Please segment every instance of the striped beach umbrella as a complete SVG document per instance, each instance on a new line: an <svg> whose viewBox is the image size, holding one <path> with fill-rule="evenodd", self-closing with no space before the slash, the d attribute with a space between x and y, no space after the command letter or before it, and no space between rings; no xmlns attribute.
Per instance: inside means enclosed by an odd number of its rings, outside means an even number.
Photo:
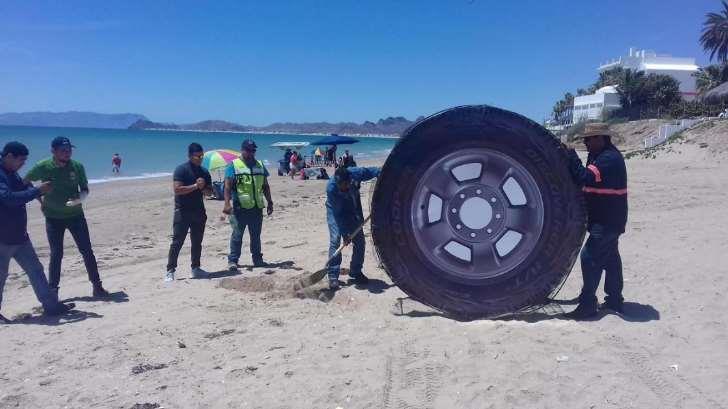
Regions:
<svg viewBox="0 0 728 409"><path fill-rule="evenodd" d="M204 157L202 163L202 167L206 168L210 172L220 169L224 169L227 165L236 159L240 156L239 152L227 149L218 149L205 152Z"/></svg>

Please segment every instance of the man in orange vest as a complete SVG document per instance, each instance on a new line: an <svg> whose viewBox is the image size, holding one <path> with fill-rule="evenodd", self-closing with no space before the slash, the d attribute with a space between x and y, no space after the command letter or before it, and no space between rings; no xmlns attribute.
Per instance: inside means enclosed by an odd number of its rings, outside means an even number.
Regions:
<svg viewBox="0 0 728 409"><path fill-rule="evenodd" d="M579 303L576 309L565 316L569 319L585 319L595 316L598 312L599 307L596 294L601 278L602 271L605 271L605 302L600 306L618 313L623 313L623 302L622 291L623 287L622 264L618 246L619 236L625 232L628 211L627 194L627 174L624 159L621 153L611 142L611 135L606 124L600 123L586 124L583 141L589 153L585 167L574 150L569 149L570 169L575 181L581 185L586 199L589 236L581 252L581 266L584 284L579 297Z"/></svg>

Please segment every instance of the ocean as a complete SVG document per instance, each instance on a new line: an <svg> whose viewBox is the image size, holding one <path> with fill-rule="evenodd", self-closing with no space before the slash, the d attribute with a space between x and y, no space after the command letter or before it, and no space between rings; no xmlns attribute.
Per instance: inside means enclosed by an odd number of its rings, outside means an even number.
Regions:
<svg viewBox="0 0 728 409"><path fill-rule="evenodd" d="M112 129L35 127L15 126L0 126L0 148L9 141L16 140L25 144L30 150L29 160L20 173L27 172L34 163L50 156L50 141L57 136L67 136L75 146L73 157L84 165L90 183L97 183L171 175L175 167L187 160L187 146L192 142L200 143L205 150L220 149L239 150L242 141L250 136L258 145L257 158L270 166L277 167L278 160L282 158L283 150L269 146L276 142L312 142L323 136L316 135L258 134L217 132L169 131ZM360 137L357 144L339 146L338 155L342 154L345 149L349 149L356 159L371 159L387 157L396 142L396 138ZM114 153L119 153L123 160L120 176L114 176L111 171L111 158ZM315 147L309 146L301 152L307 156L311 155Z"/></svg>

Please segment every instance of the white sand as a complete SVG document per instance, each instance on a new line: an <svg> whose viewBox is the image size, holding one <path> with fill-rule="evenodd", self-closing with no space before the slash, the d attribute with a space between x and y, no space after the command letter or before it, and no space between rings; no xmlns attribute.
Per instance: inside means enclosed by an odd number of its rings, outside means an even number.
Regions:
<svg viewBox="0 0 728 409"><path fill-rule="evenodd" d="M179 257L178 281L166 285L162 280L170 238L172 209L171 182L165 179L94 185L85 209L106 288L128 294L128 302L90 301L90 288L80 257L68 234L60 296L76 300L78 313L57 321L35 317L0 327L0 408L129 408L146 403L175 408L728 408L728 328L727 323L728 257L726 203L728 164L715 162L704 149L686 144L676 151L650 159L630 159L630 222L621 242L628 318L608 314L597 321L579 322L551 319L560 306L519 320L459 322L444 317L416 303L405 300L401 312L397 299L404 296L377 266L369 240L365 270L376 282L371 291L345 287L331 301L292 298L285 290L293 278L306 271L316 271L326 260L328 240L323 203L325 182L272 177L276 214L264 220L263 249L269 262L294 262L292 267L244 270L232 279L188 280L189 243ZM222 202L207 201L209 218L202 260L209 272L225 269L230 227L219 219ZM13 263L1 311L8 317L31 311L37 304L25 277ZM31 236L46 266L48 250L42 219L35 203L31 210ZM578 294L582 278L577 264L559 298L570 300ZM248 290L243 292L218 287L222 282ZM247 235L241 262L249 263Z"/></svg>

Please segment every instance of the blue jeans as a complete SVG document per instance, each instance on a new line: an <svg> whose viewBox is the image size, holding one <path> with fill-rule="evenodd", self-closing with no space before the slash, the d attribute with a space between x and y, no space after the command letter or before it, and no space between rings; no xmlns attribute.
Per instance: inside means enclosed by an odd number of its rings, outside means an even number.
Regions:
<svg viewBox="0 0 728 409"><path fill-rule="evenodd" d="M350 264L350 271L349 275L353 278L361 274L364 260L366 242L363 233L360 231L352 240L353 248L353 252ZM330 238L329 253L329 258L331 258L339 247L341 242L341 234L338 226L330 209L327 206L327 221L329 229ZM330 261L328 271L329 280L334 280L338 279L340 272L340 266L343 259L340 253ZM354 224L359 224L355 222Z"/></svg>
<svg viewBox="0 0 728 409"><path fill-rule="evenodd" d="M581 252L581 265L584 284L578 302L586 308L596 309L598 305L596 294L601 278L602 271L605 271L605 290L606 296L605 301L619 304L623 302L622 292L623 286L622 264L618 246L619 237L621 233L610 229L602 225L594 225L590 227L589 236Z"/></svg>
<svg viewBox="0 0 728 409"><path fill-rule="evenodd" d="M49 284L51 288L56 289L59 287L62 260L63 256L63 246L65 231L68 230L73 238L82 256L88 275L89 280L96 285L101 283L98 271L97 262L92 248L88 226L84 214L76 217L67 219L58 219L46 218L46 230L50 251L49 276Z"/></svg>
<svg viewBox="0 0 728 409"><path fill-rule="evenodd" d="M36 297L42 305L45 310L55 307L58 303L57 293L51 291L46 279L43 267L39 260L30 240L20 245L12 245L0 244L0 305L2 302L2 296L5 283L8 276L10 258L15 260L25 272L35 293Z"/></svg>
<svg viewBox="0 0 728 409"><path fill-rule="evenodd" d="M263 215L263 210L258 208L248 209L240 209L236 208L233 215L230 219L232 229L230 241L230 249L228 259L229 262L238 264L241 254L243 236L247 226L249 230L250 242L250 251L254 263L257 261L262 261L261 244L261 238Z"/></svg>

